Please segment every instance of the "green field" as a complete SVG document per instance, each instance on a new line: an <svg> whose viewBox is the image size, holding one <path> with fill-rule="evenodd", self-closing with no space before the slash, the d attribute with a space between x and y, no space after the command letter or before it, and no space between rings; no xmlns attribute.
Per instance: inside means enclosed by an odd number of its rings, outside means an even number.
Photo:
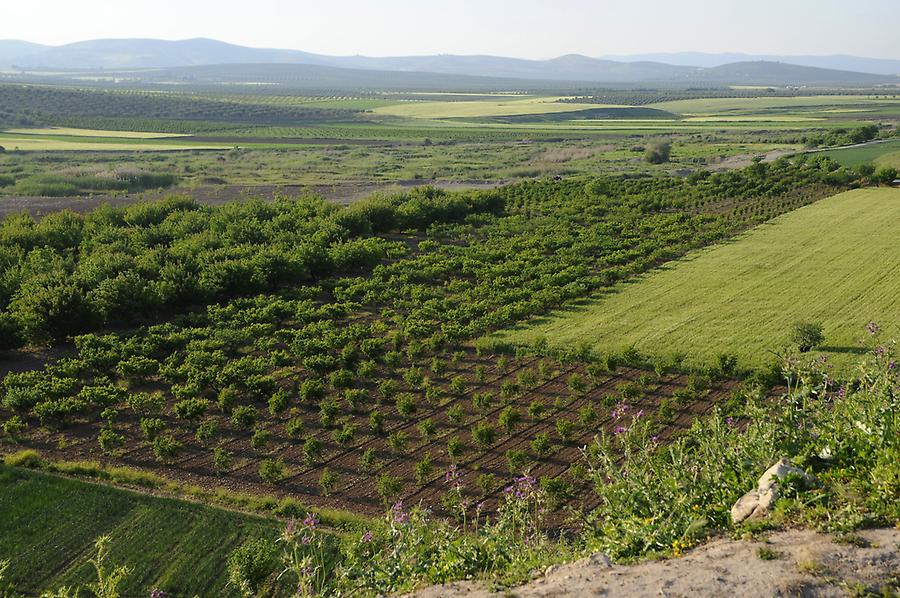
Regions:
<svg viewBox="0 0 900 598"><path fill-rule="evenodd" d="M44 589L83 583L94 579L88 560L93 556L95 538L105 534L112 536L110 563L127 564L133 570L122 586L124 596L146 596L152 588L161 588L173 596L225 596L225 562L230 552L248 537L275 536L277 524L266 519L173 499L166 499L31 471L0 466L0 560L10 559L9 579L20 592L36 593Z"/></svg>
<svg viewBox="0 0 900 598"><path fill-rule="evenodd" d="M543 338L552 346L564 347L586 342L600 352L622 350L631 346L650 354L684 353L689 364L704 364L724 353L735 354L744 365L761 366L787 346L791 325L802 318L823 323L827 340L823 349L839 366L850 362L858 351L866 324L872 320L894 328L900 308L900 248L896 234L900 221L900 190L881 188L846 192L782 216L729 242L705 249L629 283L622 284L608 294L520 328L497 333L495 339L515 343L531 343Z"/></svg>
<svg viewBox="0 0 900 598"><path fill-rule="evenodd" d="M604 106L593 104L559 103L560 97L532 97L524 99L507 99L440 102L436 101L424 102L420 101L400 103L375 109L375 113L401 117L427 119L524 115L569 112L602 107Z"/></svg>
<svg viewBox="0 0 900 598"><path fill-rule="evenodd" d="M8 150L27 151L165 151L228 148L228 146L217 144L193 144L146 137L153 134L124 134L120 132L111 132L106 136L101 135L101 131L88 130L82 133L74 129L64 129L62 133L54 129L46 128L30 130L25 134L24 130L16 132L0 132L0 144Z"/></svg>
<svg viewBox="0 0 900 598"><path fill-rule="evenodd" d="M889 166L900 167L900 138L885 142L865 145L857 147L821 152L825 155L846 166L855 167L867 163L873 163L877 166Z"/></svg>

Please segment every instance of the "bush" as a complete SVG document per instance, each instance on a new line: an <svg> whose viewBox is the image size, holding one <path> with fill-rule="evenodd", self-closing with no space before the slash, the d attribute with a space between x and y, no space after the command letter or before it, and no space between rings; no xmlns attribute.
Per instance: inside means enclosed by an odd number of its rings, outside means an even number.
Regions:
<svg viewBox="0 0 900 598"><path fill-rule="evenodd" d="M315 438L311 437L304 442L303 449L304 460L307 465L313 465L315 462L321 455L323 450L321 441Z"/></svg>
<svg viewBox="0 0 900 598"><path fill-rule="evenodd" d="M272 433L267 430L258 429L251 435L250 444L251 448L256 451L261 451L272 441Z"/></svg>
<svg viewBox="0 0 900 598"><path fill-rule="evenodd" d="M645 151L645 160L651 164L661 164L669 161L672 147L671 142L667 141L662 141L648 146Z"/></svg>
<svg viewBox="0 0 900 598"><path fill-rule="evenodd" d="M153 442L153 451L158 461L168 464L172 464L183 446L179 441L169 434L163 434L156 437Z"/></svg>
<svg viewBox="0 0 900 598"><path fill-rule="evenodd" d="M13 439L16 439L20 433L27 429L27 424L19 415L14 415L6 420L3 425L3 432Z"/></svg>
<svg viewBox="0 0 900 598"><path fill-rule="evenodd" d="M227 473L231 468L233 460L232 455L224 449L220 447L213 448L213 468L217 475L221 475Z"/></svg>
<svg viewBox="0 0 900 598"><path fill-rule="evenodd" d="M265 580L274 573L277 562L275 549L274 545L264 539L253 539L245 542L230 555L227 562L227 568L229 585L234 587L244 596L256 596Z"/></svg>
<svg viewBox="0 0 900 598"><path fill-rule="evenodd" d="M338 476L327 467L322 470L319 480L319 485L322 490L323 496L328 497L333 492L337 485L339 480Z"/></svg>
<svg viewBox="0 0 900 598"><path fill-rule="evenodd" d="M472 439L477 445L483 449L485 449L493 445L496 440L496 430L494 426L484 422L481 422L476 425L472 431Z"/></svg>
<svg viewBox="0 0 900 598"><path fill-rule="evenodd" d="M272 484L276 484L286 477L286 469L282 460L278 459L266 459L262 461L259 470L259 474L261 479Z"/></svg>
<svg viewBox="0 0 900 598"><path fill-rule="evenodd" d="M385 473L379 476L376 484L378 493L384 504L392 504L402 490L402 481L398 478L389 474Z"/></svg>
<svg viewBox="0 0 900 598"><path fill-rule="evenodd" d="M798 346L798 350L802 353L808 352L812 349L820 345L824 342L825 338L822 324L811 322L801 321L794 324L791 336L791 341Z"/></svg>
<svg viewBox="0 0 900 598"><path fill-rule="evenodd" d="M245 428L249 428L256 424L257 418L256 408L246 405L235 408L232 413L231 420L234 425Z"/></svg>
<svg viewBox="0 0 900 598"><path fill-rule="evenodd" d="M209 407L209 401L205 399L199 399L193 398L181 401L175 404L173 408L176 417L192 421L200 418L206 413Z"/></svg>

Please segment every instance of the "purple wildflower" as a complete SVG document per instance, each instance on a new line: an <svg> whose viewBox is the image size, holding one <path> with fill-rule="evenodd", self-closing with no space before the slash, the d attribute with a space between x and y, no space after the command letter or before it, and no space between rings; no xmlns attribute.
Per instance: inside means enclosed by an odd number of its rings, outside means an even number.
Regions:
<svg viewBox="0 0 900 598"><path fill-rule="evenodd" d="M614 435L619 435L626 432L627 428L623 426L617 426L614 431Z"/></svg>
<svg viewBox="0 0 900 598"><path fill-rule="evenodd" d="M733 417L730 416L726 418L726 425L730 427L734 425L734 421Z"/></svg>
<svg viewBox="0 0 900 598"><path fill-rule="evenodd" d="M643 408L636 413L634 418L635 420L639 420L641 418L645 415Z"/></svg>
<svg viewBox="0 0 900 598"><path fill-rule="evenodd" d="M612 419L617 420L624 415L626 411L630 410L630 406L624 403L621 403L615 407L612 413Z"/></svg>
<svg viewBox="0 0 900 598"><path fill-rule="evenodd" d="M156 588L150 591L150 598L168 598L168 593L158 588Z"/></svg>
<svg viewBox="0 0 900 598"><path fill-rule="evenodd" d="M303 525L307 528L311 529L315 529L318 525L319 521L315 515L310 513L303 519Z"/></svg>
<svg viewBox="0 0 900 598"><path fill-rule="evenodd" d="M405 523L408 519L408 514L404 511L402 501L398 501L392 506L391 510L391 514L393 521L397 524L401 524Z"/></svg>
<svg viewBox="0 0 900 598"><path fill-rule="evenodd" d="M373 531L367 530L363 535L361 539L362 543L371 543L373 540L374 536L372 532Z"/></svg>

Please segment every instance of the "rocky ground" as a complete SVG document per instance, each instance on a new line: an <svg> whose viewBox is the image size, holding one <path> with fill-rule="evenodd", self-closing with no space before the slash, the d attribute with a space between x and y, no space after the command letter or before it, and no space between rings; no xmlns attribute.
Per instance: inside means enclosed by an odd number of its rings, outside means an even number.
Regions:
<svg viewBox="0 0 900 598"><path fill-rule="evenodd" d="M466 582L426 588L414 594L413 598L477 598L493 596L527 598L567 596L648 597L677 597L718 596L734 598L747 596L778 597L900 596L900 528L863 531L841 539L809 531L789 531L773 533L766 538L746 541L716 540L688 553L682 558L623 566L611 564L605 556L598 554L571 564L552 567L540 578L526 585L497 593L491 592L478 582Z"/></svg>

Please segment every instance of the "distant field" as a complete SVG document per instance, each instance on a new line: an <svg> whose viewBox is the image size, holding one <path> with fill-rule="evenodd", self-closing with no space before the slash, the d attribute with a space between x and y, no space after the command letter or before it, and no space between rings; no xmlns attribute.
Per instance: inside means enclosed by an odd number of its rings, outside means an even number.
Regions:
<svg viewBox="0 0 900 598"><path fill-rule="evenodd" d="M25 135L58 135L82 137L117 138L136 139L153 139L175 137L183 136L178 134L131 131L117 131L86 129L62 127L47 127L45 128L32 128L10 129L6 133Z"/></svg>
<svg viewBox="0 0 900 598"><path fill-rule="evenodd" d="M689 363L705 363L722 353L733 353L745 364L759 366L786 345L791 325L800 318L823 322L827 339L824 349L837 364L850 363L866 324L873 320L894 328L900 308L900 248L896 234L900 221L900 190L883 188L850 191L791 212L751 231L732 242L708 248L585 303L524 327L497 333L496 339L525 344L544 337L553 346L572 346L585 342L602 352L633 347L652 354L683 352Z"/></svg>
<svg viewBox="0 0 900 598"><path fill-rule="evenodd" d="M559 97L532 97L525 99L509 99L441 102L424 102L420 101L400 103L390 106L375 109L374 113L402 117L427 119L473 117L507 116L569 112L605 107L603 105L593 104L559 103Z"/></svg>
<svg viewBox="0 0 900 598"><path fill-rule="evenodd" d="M866 163L874 163L878 165L900 167L900 139L895 139L890 141L846 149L826 151L821 153L844 165L854 167Z"/></svg>
<svg viewBox="0 0 900 598"><path fill-rule="evenodd" d="M0 145L7 150L30 151L163 151L205 149L215 149L226 147L220 144L195 144L140 137L120 132L110 132L110 136L99 136L100 131L88 131L87 135L68 133L64 134L54 129L34 129L43 132L26 134L19 132L0 132ZM160 137L172 137L167 134Z"/></svg>
<svg viewBox="0 0 900 598"><path fill-rule="evenodd" d="M275 536L278 524L274 521L177 500L160 498L40 473L0 466L0 513L0 559L10 559L8 575L18 590L35 595L41 590L95 579L87 559L92 557L94 540L105 533L112 536L110 562L132 566L132 573L123 584L124 596L146 596L150 589L160 588L175 596L222 596L226 580L224 573L225 561L232 550L248 537Z"/></svg>
<svg viewBox="0 0 900 598"><path fill-rule="evenodd" d="M741 112L751 114L776 110L780 112L791 111L819 111L832 114L847 112L858 112L862 110L886 110L900 113L900 98L886 98L882 96L837 96L735 98L709 98L671 101L649 104L651 107L685 115L711 115Z"/></svg>

